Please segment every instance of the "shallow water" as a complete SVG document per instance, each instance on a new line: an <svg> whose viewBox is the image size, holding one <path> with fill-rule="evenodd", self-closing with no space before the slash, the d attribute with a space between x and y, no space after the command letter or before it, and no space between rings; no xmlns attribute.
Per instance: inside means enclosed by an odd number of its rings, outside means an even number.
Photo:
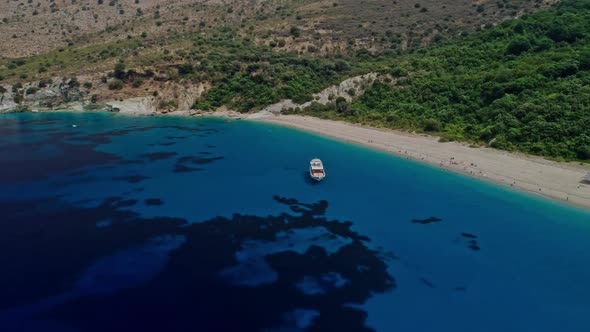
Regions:
<svg viewBox="0 0 590 332"><path fill-rule="evenodd" d="M128 117L108 114L78 113L28 114L0 115L0 285L0 329L4 331L305 331L531 331L589 331L590 321L590 213L585 211L368 149L282 127L244 121L163 117ZM319 185L307 179L308 160L319 156L326 166L327 178Z"/></svg>

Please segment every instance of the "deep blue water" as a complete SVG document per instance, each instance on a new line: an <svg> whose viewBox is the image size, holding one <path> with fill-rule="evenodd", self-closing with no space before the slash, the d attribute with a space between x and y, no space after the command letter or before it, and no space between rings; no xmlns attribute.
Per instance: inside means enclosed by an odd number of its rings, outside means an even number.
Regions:
<svg viewBox="0 0 590 332"><path fill-rule="evenodd" d="M244 121L163 117L133 117L89 113L1 114L0 120L0 331L498 331L590 331L590 213L539 198L378 152L282 127ZM327 180L314 185L307 177L308 161L315 157L321 157L327 168Z"/></svg>

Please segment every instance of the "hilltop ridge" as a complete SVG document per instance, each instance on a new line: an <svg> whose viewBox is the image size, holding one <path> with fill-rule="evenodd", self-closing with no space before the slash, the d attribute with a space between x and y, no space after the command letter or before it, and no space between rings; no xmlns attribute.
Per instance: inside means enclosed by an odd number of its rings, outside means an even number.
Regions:
<svg viewBox="0 0 590 332"><path fill-rule="evenodd" d="M202 33L209 28L226 26L238 29L239 35L251 38L259 45L281 44L280 48L293 52L319 53L323 54L348 51L363 48L375 51L387 49L402 50L424 46L441 37L470 32L478 28L539 10L553 4L554 0L498 0L394 0L300 0L294 1L274 0L41 0L7 0L0 3L0 55L12 58L39 54L59 48L85 46L139 37L143 34L149 34L164 39L175 33L182 34Z"/></svg>

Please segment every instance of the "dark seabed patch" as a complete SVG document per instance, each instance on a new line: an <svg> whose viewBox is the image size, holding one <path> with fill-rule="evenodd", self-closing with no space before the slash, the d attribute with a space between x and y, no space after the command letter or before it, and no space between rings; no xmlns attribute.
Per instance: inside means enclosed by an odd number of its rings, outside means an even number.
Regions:
<svg viewBox="0 0 590 332"><path fill-rule="evenodd" d="M145 164L145 161L143 160L121 160L117 163L120 165L138 165Z"/></svg>
<svg viewBox="0 0 590 332"><path fill-rule="evenodd" d="M163 201L161 199L157 198L149 198L144 200L145 205L152 206L159 206L163 204Z"/></svg>
<svg viewBox="0 0 590 332"><path fill-rule="evenodd" d="M176 164L174 170L175 173L185 173L198 171L202 171L202 169L200 168L194 168L190 167L180 164Z"/></svg>
<svg viewBox="0 0 590 332"><path fill-rule="evenodd" d="M175 152L154 152L152 153L148 153L140 155L140 157L145 158L151 161L165 160L174 156L178 154Z"/></svg>
<svg viewBox="0 0 590 332"><path fill-rule="evenodd" d="M109 204L115 208L122 208L129 207L133 206L137 204L137 200L129 199L125 200L117 197L112 197L114 198L109 198L105 199L103 203Z"/></svg>
<svg viewBox="0 0 590 332"><path fill-rule="evenodd" d="M31 120L29 121L7 121L0 126L0 135L7 137L13 135L22 136L32 134L38 135L43 133L43 139L38 141L22 141L12 144L8 143L0 146L0 183L14 183L24 181L34 181L46 178L51 175L67 172L71 173L86 167L120 164L142 164L143 160L125 160L114 154L97 151L99 145L111 143L113 138L140 132L145 132L156 129L172 129L191 132L210 132L210 130L183 126L159 126L133 127L97 133L85 134L78 131L51 130L33 127L33 125L44 124L54 124L57 120ZM173 152L156 152L142 155L147 159L152 161L170 158L177 154ZM26 160L32 156L38 155L38 151L47 151L51 151L43 155L43 161L42 165L34 160ZM29 122L30 126L22 127Z"/></svg>
<svg viewBox="0 0 590 332"><path fill-rule="evenodd" d="M105 165L120 161L121 158L113 154L96 151L97 144L72 144L67 142L67 139L72 137L73 133L64 132L56 133L45 134L43 140L39 142L22 142L15 144L8 144L0 146L0 183L15 183L39 180L62 173L71 173L86 167ZM28 160L29 156L34 156L45 147L51 146L55 152L43 156L43 162L40 163L35 160ZM1 130L0 135L5 134Z"/></svg>
<svg viewBox="0 0 590 332"><path fill-rule="evenodd" d="M423 284L430 288L434 288L434 285L430 281L423 277L421 277L420 280Z"/></svg>
<svg viewBox="0 0 590 332"><path fill-rule="evenodd" d="M200 165L212 163L218 160L221 160L225 158L223 157L204 157L188 156L184 156L186 157L182 157L177 160L177 163L184 164L190 163L191 164Z"/></svg>
<svg viewBox="0 0 590 332"><path fill-rule="evenodd" d="M98 178L94 176L75 176L77 177L72 177L67 179L53 182L50 185L50 187L55 188L60 188L68 186L74 186L79 185L85 183L90 183L95 182Z"/></svg>
<svg viewBox="0 0 590 332"><path fill-rule="evenodd" d="M176 173L185 173L189 172L202 171L202 168L192 167L192 165L203 165L212 163L218 160L225 159L221 156L219 157L208 157L185 156L177 159L175 164L174 171Z"/></svg>
<svg viewBox="0 0 590 332"><path fill-rule="evenodd" d="M54 124L59 123L59 121L55 119L33 119L29 120L21 120L17 122L21 125L37 125L50 124ZM5 121L14 121L16 122L18 120L2 120Z"/></svg>
<svg viewBox="0 0 590 332"><path fill-rule="evenodd" d="M431 217L424 219L412 219L412 223L426 224L438 222L441 222L442 220L441 218L433 217L431 215Z"/></svg>
<svg viewBox="0 0 590 332"><path fill-rule="evenodd" d="M135 214L123 209L136 203L118 198L108 198L94 208L77 207L56 199L41 199L29 201L1 201L0 206L3 216L0 220L0 250L6 250L0 257L0 263L5 267L0 275L0 289L4 290L0 302L0 310L23 305L64 292L73 287L77 276L81 273L97 259L133 245L140 245L149 239L160 234L171 233L184 221L168 218L159 218L149 220L139 220ZM96 224L106 220L111 220L111 227L96 228ZM43 282L39 282L39 275L43 275Z"/></svg>
<svg viewBox="0 0 590 332"><path fill-rule="evenodd" d="M180 131L197 132L201 131L201 129L197 128L182 126L147 126L143 127L128 127L124 129L108 131L100 133L96 133L85 135L78 135L73 137L72 139L79 142L88 142L98 144L107 144L112 142L112 138L114 137L127 135L132 133L145 132L156 129L164 130L167 129L175 129ZM166 138L174 139L177 138L187 138L191 136L166 136Z"/></svg>
<svg viewBox="0 0 590 332"><path fill-rule="evenodd" d="M477 237L477 236L472 234L463 232L462 234L461 232L461 236L467 238L476 239Z"/></svg>
<svg viewBox="0 0 590 332"><path fill-rule="evenodd" d="M123 181L131 183L138 183L147 179L149 179L150 178L145 176L139 175L128 175L130 176L125 176L113 177L112 180L117 181Z"/></svg>
<svg viewBox="0 0 590 332"><path fill-rule="evenodd" d="M480 249L480 248L476 240L470 240L468 244L468 248L472 249L470 250L479 251Z"/></svg>
<svg viewBox="0 0 590 332"><path fill-rule="evenodd" d="M470 233L465 232L461 232L460 235L459 242L464 243L466 244L468 248L474 251L478 251L481 249L478 243L478 236Z"/></svg>
<svg viewBox="0 0 590 332"><path fill-rule="evenodd" d="M87 169L81 169L79 170L78 170L71 172L65 175L70 176L72 176L73 177L87 175L89 173Z"/></svg>
<svg viewBox="0 0 590 332"><path fill-rule="evenodd" d="M35 303L46 298L60 299L36 315L37 324L46 320L84 331L187 331L197 327L201 331L260 331L292 328L293 317L306 316L310 331L373 331L364 324L368 315L361 307L372 295L395 289L395 282L378 252L367 247L367 238L351 230L351 223L326 219L327 201L305 204L293 199L274 197L277 202L286 203L299 213L262 216L234 214L231 218L217 217L204 222L190 223L185 220L170 218L143 218L134 212L123 209L137 202L114 197L105 200L98 207L77 207L55 199L15 202L0 202L0 209L8 216L0 221L1 262L4 271L0 276L0 288L7 290L0 300L0 309ZM276 278L269 282L251 286L237 284L221 276L223 271L252 262L237 259L237 252L252 249ZM153 275L141 277L136 269L153 260L155 248L161 248L167 262L144 271ZM308 295L296 286L306 279L322 290ZM248 273L260 274L268 271L246 269ZM84 289L81 297L71 290ZM132 279L120 279L116 275L128 276ZM52 221L51 227L45 227L48 220ZM288 247L292 237L294 247Z"/></svg>
<svg viewBox="0 0 590 332"><path fill-rule="evenodd" d="M81 142L99 144L107 144L112 143L112 137L123 136L133 133L141 132L145 132L153 129L157 127L143 127L139 128L135 127L131 128L130 128L103 132L83 135L82 134L74 136L69 139L76 142Z"/></svg>

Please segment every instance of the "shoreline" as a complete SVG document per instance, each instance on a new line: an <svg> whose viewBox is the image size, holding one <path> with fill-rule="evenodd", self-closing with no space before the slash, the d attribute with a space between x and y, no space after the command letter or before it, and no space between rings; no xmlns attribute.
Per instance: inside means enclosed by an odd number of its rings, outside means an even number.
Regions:
<svg viewBox="0 0 590 332"><path fill-rule="evenodd" d="M471 147L463 143L455 142L438 142L438 137L364 126L338 121L298 115L273 115L269 114L259 115L254 114L240 118L295 128L343 141L375 149L408 159L428 164L443 169L530 193L543 196L552 200L590 210L590 183L583 183L583 179L590 168L574 163L561 163L534 156L513 153L486 147ZM210 116L228 117L224 114L212 114Z"/></svg>
<svg viewBox="0 0 590 332"><path fill-rule="evenodd" d="M583 183L583 178L590 170L590 166L583 166L573 162L557 162L534 156L483 147L472 147L460 142L439 142L437 137L424 134L415 134L396 130L379 128L333 120L329 120L303 115L283 115L268 111L261 111L254 113L241 113L226 109L207 112L192 113L188 112L172 112L165 114L155 114L147 111L135 112L124 108L119 112L112 113L129 116L179 116L189 118L214 117L235 120L246 120L267 123L294 128L344 142L359 145L446 170L528 193L542 196L551 200L590 211L590 183ZM84 112L79 109L73 112ZM60 112L57 110L48 112Z"/></svg>

